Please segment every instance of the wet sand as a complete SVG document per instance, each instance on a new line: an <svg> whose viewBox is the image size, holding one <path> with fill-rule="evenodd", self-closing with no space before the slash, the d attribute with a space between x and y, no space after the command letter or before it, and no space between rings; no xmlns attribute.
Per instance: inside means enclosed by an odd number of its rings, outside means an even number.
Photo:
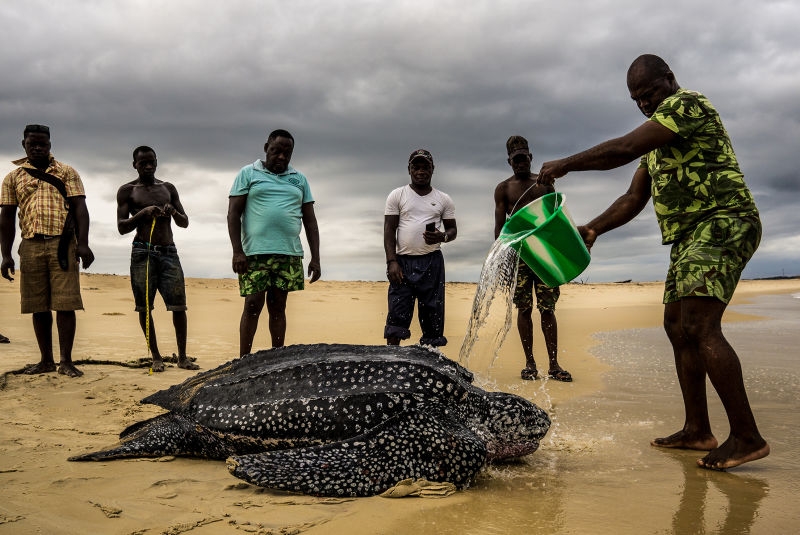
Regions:
<svg viewBox="0 0 800 535"><path fill-rule="evenodd" d="M573 284L563 287L558 309L561 364L575 376L573 384L548 381L523 382L518 376L524 361L513 326L492 367L485 341L470 358L470 366L483 383L527 397L548 410L555 423L539 451L515 463L487 468L470 489L442 499L405 498L323 499L259 489L229 476L223 462L176 458L86 463L67 463L68 456L110 445L125 426L163 412L138 400L194 374L174 367L161 374L106 364L83 364L84 377L3 375L0 391L0 534L61 533L156 534L282 534L529 533L791 533L800 525L795 499L800 489L798 451L800 364L796 361L800 311L800 280L743 281L726 316L725 332L741 357L748 393L763 435L773 447L770 457L723 473L697 469L698 452L650 448L650 439L673 432L682 425L681 401L668 344L661 328L661 283ZM287 343L332 342L382 344L386 283L320 281L289 297ZM146 356L146 345L138 326L127 276L82 275L85 311L79 313L74 358L126 362ZM241 302L234 280L188 280L189 353L205 371L236 356ZM29 317L18 314L18 286L3 280L0 285L0 331L13 342L0 345L0 372L10 372L39 360ZM475 284L448 284L445 354L457 360L471 309ZM158 298L154 315L159 343L164 355L175 351L171 319ZM727 436L727 425L716 395L709 386L712 423L719 439ZM255 347L267 348L266 317L262 320ZM539 367L546 367L543 351L536 351ZM535 351L544 346L537 328Z"/></svg>

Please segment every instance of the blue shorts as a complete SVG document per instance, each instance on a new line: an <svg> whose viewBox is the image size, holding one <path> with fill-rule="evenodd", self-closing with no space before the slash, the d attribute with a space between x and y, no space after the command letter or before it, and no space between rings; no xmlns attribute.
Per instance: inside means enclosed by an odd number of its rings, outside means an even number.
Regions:
<svg viewBox="0 0 800 535"><path fill-rule="evenodd" d="M445 269L443 256L440 250L424 255L417 256L407 255L397 255L397 260L403 272L403 281L399 284L390 284L388 292L388 311L384 333L384 338L396 338L403 340L410 338L410 327L414 311L414 305L417 301L419 322L422 332L420 344L435 346L443 346L448 343L444 333L445 303Z"/></svg>
<svg viewBox="0 0 800 535"><path fill-rule="evenodd" d="M131 281L137 312L143 312L147 310L147 302L151 311L156 292L161 294L167 309L171 311L183 311L187 310L184 276L177 252L177 248L173 245L149 245L139 242L133 242L130 267Z"/></svg>

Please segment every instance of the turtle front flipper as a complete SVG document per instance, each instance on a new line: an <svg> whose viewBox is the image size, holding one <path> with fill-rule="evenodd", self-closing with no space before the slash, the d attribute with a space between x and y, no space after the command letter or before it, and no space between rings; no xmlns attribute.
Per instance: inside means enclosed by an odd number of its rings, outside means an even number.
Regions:
<svg viewBox="0 0 800 535"><path fill-rule="evenodd" d="M230 441L221 439L218 434L175 413L166 413L133 425L121 432L119 444L107 449L70 457L68 461L98 461L122 458L147 457L158 457L170 455L202 457L216 459L223 459L237 452L236 448L231 447ZM240 450L238 454L249 449ZM255 447L248 450L254 451Z"/></svg>
<svg viewBox="0 0 800 535"><path fill-rule="evenodd" d="M472 432L442 409L427 410L407 411L389 419L363 434L348 440L317 446L273 451L256 454L232 457L227 460L228 469L235 476L258 486L322 496L371 496L383 492L400 481L409 478L452 483L458 488L465 488L472 482L486 460L486 446Z"/></svg>

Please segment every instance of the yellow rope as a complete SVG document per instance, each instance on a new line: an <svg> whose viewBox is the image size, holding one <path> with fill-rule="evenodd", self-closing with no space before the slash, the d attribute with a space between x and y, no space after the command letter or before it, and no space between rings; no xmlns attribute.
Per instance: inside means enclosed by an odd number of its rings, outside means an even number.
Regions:
<svg viewBox="0 0 800 535"><path fill-rule="evenodd" d="M152 241L152 237L157 219L154 216L153 219L147 244L147 248L146 275L146 293L145 297L146 305L146 327L145 329L146 333L147 357L150 357L151 353L150 342L150 314L149 291L149 279L150 249ZM148 373L152 375L153 371L151 366Z"/></svg>

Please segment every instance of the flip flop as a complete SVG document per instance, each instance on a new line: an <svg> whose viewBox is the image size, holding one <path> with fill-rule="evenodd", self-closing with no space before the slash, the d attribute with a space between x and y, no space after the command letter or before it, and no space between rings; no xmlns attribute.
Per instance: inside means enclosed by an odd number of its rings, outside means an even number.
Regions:
<svg viewBox="0 0 800 535"><path fill-rule="evenodd" d="M531 368L527 367L521 370L521 378L524 380L536 380L538 377L538 370L535 368Z"/></svg>
<svg viewBox="0 0 800 535"><path fill-rule="evenodd" d="M572 376L568 371L564 370L559 370L559 371L548 373L548 378L551 379L563 382L572 382Z"/></svg>

